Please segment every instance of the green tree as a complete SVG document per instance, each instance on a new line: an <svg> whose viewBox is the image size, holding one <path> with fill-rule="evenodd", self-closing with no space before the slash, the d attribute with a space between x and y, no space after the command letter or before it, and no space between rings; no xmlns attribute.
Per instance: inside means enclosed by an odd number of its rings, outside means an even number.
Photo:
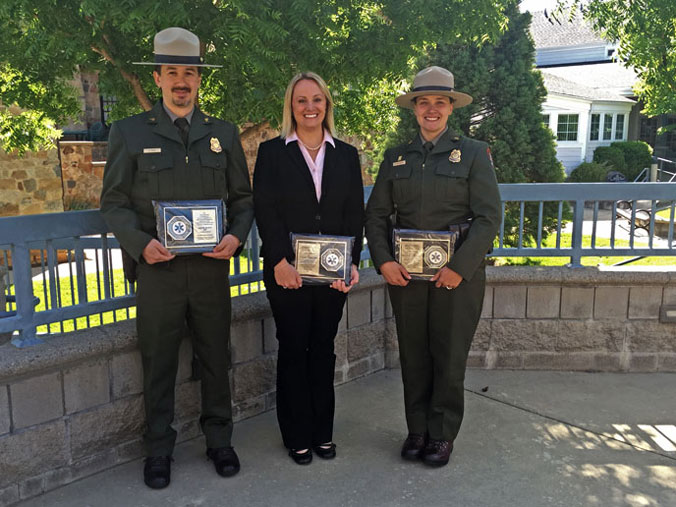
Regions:
<svg viewBox="0 0 676 507"><path fill-rule="evenodd" d="M224 65L222 69L204 73L200 99L204 110L240 124L258 124L262 121L280 122L284 88L293 74L303 69L315 70L327 80L340 106L337 124L346 133L387 130L395 119L392 108L383 109L402 78L407 75L413 58L435 43L455 41L475 45L497 36L504 23L504 0L395 0L384 2L369 0L175 0L164 2L152 0L3 0L0 4L0 26L4 27L0 44L0 66L20 76L26 84L18 94L16 81L3 79L0 99L5 105L16 104L58 122L74 113L69 81L78 67L99 73L101 93L115 96L119 100L111 115L116 119L150 107L157 96L148 67L134 67L131 62L152 60L152 38L156 32L169 26L182 26L195 32L202 40L208 62ZM29 148L43 139L35 129L26 131L28 137L18 141L12 136L13 129L0 125L0 132L10 133L0 139L4 148ZM34 87L43 87L60 99L44 104ZM11 124L14 118L2 116L0 121Z"/></svg>
<svg viewBox="0 0 676 507"><path fill-rule="evenodd" d="M594 28L606 39L618 42L617 55L619 60L637 72L640 81L634 88L645 107L643 112L650 116L676 112L676 3L672 0L591 0L583 2L579 0L559 0L559 14L566 10L571 16L576 8L582 8L586 19L590 20Z"/></svg>
<svg viewBox="0 0 676 507"><path fill-rule="evenodd" d="M553 132L543 124L541 109L546 93L541 75L534 67L534 45L529 33L531 14L518 11L518 2L514 1L507 8L508 28L493 44L475 47L458 44L440 46L421 61L419 67L437 65L450 69L454 74L456 88L473 96L474 102L468 106L454 111L449 120L449 127L490 144L499 183L539 182L563 182L565 174L562 164L557 160ZM394 142L402 142L415 134L417 127L413 114L402 110L402 122L395 136ZM505 222L506 241L516 238L519 215L518 207L507 206ZM526 205L524 229L526 236L534 237L537 233L538 205ZM544 205L543 226L545 233L554 229L558 221L558 205Z"/></svg>

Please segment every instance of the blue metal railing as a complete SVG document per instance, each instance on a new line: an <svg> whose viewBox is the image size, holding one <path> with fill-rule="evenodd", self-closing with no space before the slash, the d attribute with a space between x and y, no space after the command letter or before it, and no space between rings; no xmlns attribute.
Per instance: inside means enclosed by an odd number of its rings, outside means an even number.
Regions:
<svg viewBox="0 0 676 507"><path fill-rule="evenodd" d="M41 343L40 335L64 332L64 321L73 320L75 328L101 324L106 313L115 321L120 311L126 312L120 318L134 317L129 308L135 304L134 288L125 282L117 260L119 245L111 235L97 210L0 218L0 264L10 267L7 294L15 297L16 303L8 309L16 314L0 318L0 335L18 330L11 343L19 347ZM569 258L571 266L579 266L584 256L675 256L674 227L676 185L667 183L571 183L567 184L500 184L504 216L492 256L538 257L556 256ZM254 227L245 246L245 259L235 263L231 284L241 294L262 289L262 274L259 253L260 240ZM617 233L623 226L628 245L621 245ZM555 246L547 247L544 240L549 233L555 236ZM35 296L44 301L44 309L34 309ZM665 208L669 219L660 218L653 212ZM563 245L561 240L565 233L570 233L570 246ZM602 237L609 238L609 246L599 246L597 240ZM361 261L369 260L368 248L364 248ZM589 236L588 245L583 245L583 236ZM630 209L622 209L623 203L629 203ZM569 215L571 220L567 227L564 222ZM640 207L648 208L650 212L640 211ZM639 228L644 236L638 239ZM365 191L367 199L371 189Z"/></svg>
<svg viewBox="0 0 676 507"><path fill-rule="evenodd" d="M581 266L581 257L592 256L676 256L676 247L674 243L674 214L676 198L676 186L672 183L574 183L559 184L544 183L540 184L519 184L499 185L503 202L503 219L498 238L498 244L491 256L519 256L530 257L556 256L569 257L571 267ZM515 246L505 244L505 209L508 202L518 203L518 239ZM556 234L556 247L544 247L542 243L545 204L554 203L557 208L556 228L549 233ZM523 245L523 232L527 217L525 212L526 202L538 207L537 223L534 228L537 234L534 246ZM567 204L572 207L571 246L566 248L561 245L564 212ZM609 246L598 246L601 203L605 204L610 218L607 223ZM583 234L586 208L590 214L590 246L583 246ZM624 219L628 246L618 246L617 230ZM648 210L646 220L640 220L637 214L641 205ZM655 210L668 210L669 217L664 223ZM637 241L637 229L644 229L644 237ZM630 206L628 210L622 208L622 204Z"/></svg>

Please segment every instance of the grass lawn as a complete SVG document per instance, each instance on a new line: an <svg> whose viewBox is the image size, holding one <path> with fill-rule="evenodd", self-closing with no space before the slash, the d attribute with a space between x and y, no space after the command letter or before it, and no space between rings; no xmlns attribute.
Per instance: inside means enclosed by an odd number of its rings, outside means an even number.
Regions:
<svg viewBox="0 0 676 507"><path fill-rule="evenodd" d="M671 210L669 209L665 209L658 212L657 211L657 216L659 216L667 220L670 220L671 212Z"/></svg>
<svg viewBox="0 0 676 507"><path fill-rule="evenodd" d="M49 324L49 332L54 333L70 332L78 329L84 329L136 317L136 306L92 315ZM71 287L71 277L61 277L58 288L60 303L55 306L62 307L71 306L79 302L78 297L77 277L73 275ZM86 278L87 294L87 300L91 302L101 300L105 296L103 275L99 273L89 273ZM43 311L47 308L53 308L50 295L49 280L45 291L45 283L40 279L33 279L33 294L40 299L40 303L35 307L36 312ZM113 285L110 293L116 297L123 296L127 291L121 268L113 271ZM253 293L264 289L263 281L231 287L231 296L235 296ZM245 256L239 256L240 274L250 271L248 260ZM47 333L47 325L37 327L37 333ZM234 275L234 263L230 264L230 274ZM10 289L10 293L15 294L13 285Z"/></svg>
<svg viewBox="0 0 676 507"><path fill-rule="evenodd" d="M563 266L571 262L569 257L497 257L495 260L495 266L510 265L529 265L552 266ZM663 256L661 257L648 257L632 262L630 266L672 266L676 265L676 256ZM599 256L592 256L588 257L582 257L581 261L582 265L587 266L612 265L633 257ZM571 247L572 236L569 232L561 234L561 248ZM548 248L554 248L556 245L556 235L551 235L543 241L543 247ZM610 247L610 238L596 238L596 247ZM628 247L630 242L626 240L615 239L615 247ZM583 237L583 247L591 247L591 236L587 235ZM634 246L647 246L647 242L635 242Z"/></svg>

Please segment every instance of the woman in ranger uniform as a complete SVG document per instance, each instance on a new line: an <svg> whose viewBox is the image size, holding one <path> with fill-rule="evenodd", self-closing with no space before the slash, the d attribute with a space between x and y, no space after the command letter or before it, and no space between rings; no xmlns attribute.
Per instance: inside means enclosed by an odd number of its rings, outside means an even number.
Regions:
<svg viewBox="0 0 676 507"><path fill-rule="evenodd" d="M429 67L416 74L412 90L396 99L398 106L413 110L420 129L419 133L408 143L386 151L366 211L366 233L372 259L387 283L397 327L408 435L400 452L405 460L421 460L430 466L442 466L447 464L462 421L464 409L464 378L468 353L481 313L485 287L485 256L490 249L500 223L500 198L493 164L487 144L461 136L448 129L447 120L453 109L469 105L473 97L455 90L453 73L439 67ZM406 268L395 260L391 243L391 227L429 231L458 231L459 237L449 261L427 280L413 280Z"/></svg>

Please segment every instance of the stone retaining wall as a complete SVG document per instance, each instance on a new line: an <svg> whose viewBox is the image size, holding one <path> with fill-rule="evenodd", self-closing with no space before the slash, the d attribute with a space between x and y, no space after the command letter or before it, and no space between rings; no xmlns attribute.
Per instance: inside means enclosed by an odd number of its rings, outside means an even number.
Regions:
<svg viewBox="0 0 676 507"><path fill-rule="evenodd" d="M7 343L0 348L0 505L9 505L93 473L142 456L143 411L141 389L141 366L133 321L48 338L44 345L20 350ZM676 371L676 324L659 322L660 307L676 304L676 272L602 271L592 268L490 267L483 315L470 355L470 366L488 368L623 371ZM364 270L360 285L350 294L336 340L336 385L382 369L398 366L398 350L391 311L381 279L371 270ZM274 323L264 294L260 293L233 299L232 353L233 357L232 391L236 421L274 408L276 345ZM190 379L192 350L188 339L182 346L176 393L176 426L180 442L198 436L199 385Z"/></svg>
<svg viewBox="0 0 676 507"><path fill-rule="evenodd" d="M641 372L676 371L676 323L660 323L660 308L664 305L676 305L676 270L658 272L633 268L601 270L595 268L537 267L503 267L489 269L489 279L481 321L476 334L470 357L470 366L489 368Z"/></svg>
<svg viewBox="0 0 676 507"><path fill-rule="evenodd" d="M57 149L35 152L28 152L22 157L0 150L0 216L13 216L64 211L63 206L63 192L61 184L61 176Z"/></svg>
<svg viewBox="0 0 676 507"><path fill-rule="evenodd" d="M10 344L0 346L0 506L14 503L143 455L141 437L144 421L143 413L141 360L136 345L135 320L48 338L44 345L18 350ZM235 421L272 409L275 405L276 338L274 322L264 293L233 298L232 354L233 368L231 379ZM336 341L336 359L335 381L339 384L383 369L388 362L387 351L393 349L394 332L384 290L378 276L365 274L363 281L349 297ZM176 391L176 426L179 442L199 436L200 383L190 379L192 354L190 341L186 339L181 349Z"/></svg>

